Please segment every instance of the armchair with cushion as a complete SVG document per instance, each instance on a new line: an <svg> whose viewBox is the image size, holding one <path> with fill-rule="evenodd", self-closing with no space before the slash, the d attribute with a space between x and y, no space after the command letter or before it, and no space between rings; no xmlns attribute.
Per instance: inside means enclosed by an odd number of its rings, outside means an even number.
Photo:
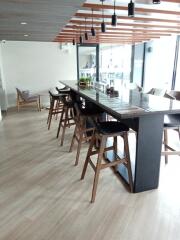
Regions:
<svg viewBox="0 0 180 240"><path fill-rule="evenodd" d="M20 107L25 105L29 105L32 104L36 106L38 111L41 111L40 102L40 95L34 94L35 95L31 95L29 91L22 91L18 88L16 88L17 94L17 109L19 112Z"/></svg>
<svg viewBox="0 0 180 240"><path fill-rule="evenodd" d="M173 130L177 131L180 140L180 114L175 114L177 115L171 114L167 114L169 115L165 115L164 120L164 140L163 138L164 147L165 151L162 151L162 155L166 156L165 157L165 163L168 163L168 155L180 155L180 151L175 149L169 145L168 140L168 130ZM168 98L172 100L180 100L180 91L176 91L172 90L170 91L163 96L167 98Z"/></svg>
<svg viewBox="0 0 180 240"><path fill-rule="evenodd" d="M175 149L173 148L175 147L170 146L168 139L168 130L173 130L177 131L180 140L180 114L165 114L164 119L163 138L164 151L162 151L160 155L165 156L165 162L167 165L168 161L168 156L171 155L180 155L180 151ZM174 100L180 100L180 92L171 90L172 91L168 91L161 89L153 88L146 94L150 94L167 98L173 101Z"/></svg>

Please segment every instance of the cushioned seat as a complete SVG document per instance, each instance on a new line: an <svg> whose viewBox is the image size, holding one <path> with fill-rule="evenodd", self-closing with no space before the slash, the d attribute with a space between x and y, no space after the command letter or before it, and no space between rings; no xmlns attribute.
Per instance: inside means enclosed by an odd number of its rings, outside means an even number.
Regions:
<svg viewBox="0 0 180 240"><path fill-rule="evenodd" d="M60 99L60 97L67 96L67 94L65 93L61 94L57 94L50 91L49 92L50 96L57 100L58 99Z"/></svg>
<svg viewBox="0 0 180 240"><path fill-rule="evenodd" d="M26 91L22 91L18 88L16 88L17 94L17 109L19 112L19 108L22 106L28 105L31 104L35 104L37 106L37 110L40 111L41 111L40 100L40 95L35 94L33 95L32 96L28 90Z"/></svg>
<svg viewBox="0 0 180 240"><path fill-rule="evenodd" d="M87 116L91 116L96 114L100 114L104 112L102 109L96 108L90 108L86 107L88 108L80 108L81 114Z"/></svg>
<svg viewBox="0 0 180 240"><path fill-rule="evenodd" d="M175 115L171 114L172 115L165 115L164 120L164 127L174 127L172 128L176 127L179 127L180 125L180 114Z"/></svg>
<svg viewBox="0 0 180 240"><path fill-rule="evenodd" d="M119 133L126 131L129 131L129 129L125 124L118 122L112 121L108 121L110 122L101 122L96 124L96 127L99 132L103 134L107 134L108 136L108 134Z"/></svg>
<svg viewBox="0 0 180 240"><path fill-rule="evenodd" d="M57 86L56 89L58 92L59 93L64 93L69 94L70 92L70 88L69 88L65 86L66 87L59 89Z"/></svg>

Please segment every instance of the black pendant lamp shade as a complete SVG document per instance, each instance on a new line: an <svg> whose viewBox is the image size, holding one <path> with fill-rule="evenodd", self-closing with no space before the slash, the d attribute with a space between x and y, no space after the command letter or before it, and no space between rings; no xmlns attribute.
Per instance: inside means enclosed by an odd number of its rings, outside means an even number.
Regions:
<svg viewBox="0 0 180 240"><path fill-rule="evenodd" d="M96 33L94 27L93 28L92 26L91 31L92 36L96 36Z"/></svg>
<svg viewBox="0 0 180 240"><path fill-rule="evenodd" d="M133 17L134 15L134 10L135 6L134 8L134 2L131 1L133 0L131 0L128 5L128 15L129 17Z"/></svg>
<svg viewBox="0 0 180 240"><path fill-rule="evenodd" d="M103 20L101 24L101 32L105 33L106 31L106 26L104 20L104 13L103 4L105 0L100 0L102 3L102 18Z"/></svg>
<svg viewBox="0 0 180 240"><path fill-rule="evenodd" d="M106 31L106 26L104 20L101 24L101 32L105 33Z"/></svg>
<svg viewBox="0 0 180 240"><path fill-rule="evenodd" d="M112 16L112 20L111 24L112 26L116 26L117 24L117 15L115 13L115 0L114 1L114 14Z"/></svg>
<svg viewBox="0 0 180 240"><path fill-rule="evenodd" d="M92 23L91 32L92 36L96 36L95 27L94 29L93 22L93 8L92 11Z"/></svg>
<svg viewBox="0 0 180 240"><path fill-rule="evenodd" d="M153 0L153 4L160 4L162 2L159 0Z"/></svg>
<svg viewBox="0 0 180 240"><path fill-rule="evenodd" d="M76 43L74 38L72 42L74 46Z"/></svg>
<svg viewBox="0 0 180 240"><path fill-rule="evenodd" d="M88 40L88 34L89 33L85 32L85 40Z"/></svg>
<svg viewBox="0 0 180 240"><path fill-rule="evenodd" d="M81 45L83 43L83 39L81 35L80 34L79 41Z"/></svg>
<svg viewBox="0 0 180 240"><path fill-rule="evenodd" d="M86 17L85 19L85 40L88 40L88 34L86 30Z"/></svg>

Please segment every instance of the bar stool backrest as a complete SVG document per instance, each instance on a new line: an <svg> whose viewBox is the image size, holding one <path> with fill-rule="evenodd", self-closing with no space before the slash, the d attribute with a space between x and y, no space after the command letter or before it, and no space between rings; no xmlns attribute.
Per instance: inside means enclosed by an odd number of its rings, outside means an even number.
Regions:
<svg viewBox="0 0 180 240"><path fill-rule="evenodd" d="M178 91L172 90L168 93L176 99L176 100L180 100L180 91Z"/></svg>

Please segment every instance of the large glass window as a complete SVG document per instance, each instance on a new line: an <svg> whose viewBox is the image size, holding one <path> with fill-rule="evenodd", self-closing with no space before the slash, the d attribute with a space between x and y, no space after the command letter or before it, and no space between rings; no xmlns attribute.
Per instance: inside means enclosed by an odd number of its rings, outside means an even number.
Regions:
<svg viewBox="0 0 180 240"><path fill-rule="evenodd" d="M178 37L179 44L178 42L179 46L178 53L177 57L178 55L177 64L176 76L175 83L175 89L176 91L180 91L180 37Z"/></svg>
<svg viewBox="0 0 180 240"><path fill-rule="evenodd" d="M144 44L138 44L133 46L134 56L133 63L132 82L137 84L138 86L142 86L143 70L144 53Z"/></svg>
<svg viewBox="0 0 180 240"><path fill-rule="evenodd" d="M146 57L145 72L145 76L144 87L145 91L149 91L152 88L171 89L172 80L174 63L175 52L176 42L176 37L174 36L172 37L165 37L158 40L155 40L147 43L146 50Z"/></svg>
<svg viewBox="0 0 180 240"><path fill-rule="evenodd" d="M90 78L91 80L92 85L93 83L93 82L97 81L98 78L97 74L98 75L99 70L97 69L98 67L96 53L97 55L97 45L93 45L91 46L78 46L78 72L78 78Z"/></svg>
<svg viewBox="0 0 180 240"><path fill-rule="evenodd" d="M130 82L131 64L131 46L129 45L125 45L121 46L117 45L108 45L102 44L100 47L100 76L99 80L101 84L112 86L117 90L118 90L124 85L128 82L129 83Z"/></svg>

